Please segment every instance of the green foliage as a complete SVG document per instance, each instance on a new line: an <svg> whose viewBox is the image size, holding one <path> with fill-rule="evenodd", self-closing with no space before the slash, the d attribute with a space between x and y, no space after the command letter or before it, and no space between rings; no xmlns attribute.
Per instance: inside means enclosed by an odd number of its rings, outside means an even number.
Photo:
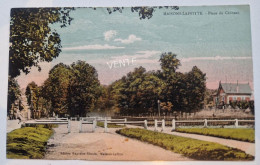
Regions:
<svg viewBox="0 0 260 165"><path fill-rule="evenodd" d="M7 158L12 159L38 159L43 158L48 140L53 133L53 131L52 130L40 127L26 127L18 129L17 129L7 134Z"/></svg>
<svg viewBox="0 0 260 165"><path fill-rule="evenodd" d="M128 137L137 139L146 142L159 146L165 149L170 150L174 152L182 154L187 157L198 160L252 160L255 158L254 157L248 154L247 154L243 151L216 143L203 141L194 139L188 138L156 132L151 131L137 128L127 128L119 130L118 129L117 133Z"/></svg>
<svg viewBox="0 0 260 165"><path fill-rule="evenodd" d="M186 96L188 99L188 108L190 109L197 110L202 109L204 104L204 100L206 89L206 74L205 74L196 66L195 66L191 69L193 70L189 72L187 76L188 76L187 87L188 95L190 96Z"/></svg>
<svg viewBox="0 0 260 165"><path fill-rule="evenodd" d="M72 20L70 16L70 12L74 8L14 8L11 10L10 33L9 61L9 76L14 77L19 76L21 72L28 74L32 66L38 67L39 72L41 69L38 62L45 62L43 61L49 62L58 56L61 51L61 42L60 35L49 25L56 23L61 23L61 28L69 25Z"/></svg>
<svg viewBox="0 0 260 165"><path fill-rule="evenodd" d="M70 114L71 117L77 115L81 116L85 116L87 112L93 110L99 99L102 93L105 93L105 88L102 88L99 81L97 72L95 68L84 61L77 61L76 63L72 63L70 66L62 63L56 65L50 70L48 79L45 81L41 91L41 94L43 98L51 103L51 105L45 104L51 107L49 109L49 113L52 117L54 111L56 115L57 114L64 116L66 114Z"/></svg>
<svg viewBox="0 0 260 165"><path fill-rule="evenodd" d="M181 132L199 134L218 137L229 139L241 140L242 141L255 142L255 133L254 129L249 129L227 128L177 128L176 131Z"/></svg>
<svg viewBox="0 0 260 165"><path fill-rule="evenodd" d="M153 71L147 72L143 67L135 68L134 72L130 72L125 76L124 76L119 80L113 83L110 87L112 90L110 91L114 97L111 97L116 101L116 105L119 109L120 113L125 114L137 114L158 113L158 100L160 100L162 113L166 113L176 111L189 112L198 110L202 108L204 104L204 98L206 90L206 76L198 67L194 66L190 72L186 73L177 72L178 67L181 65L179 60L176 57L176 55L170 52L168 53L163 53L160 59L162 71Z"/></svg>
<svg viewBox="0 0 260 165"><path fill-rule="evenodd" d="M177 55L172 53L173 52L169 52L167 53L162 53L162 54L159 61L161 62L160 64L164 75L166 76L170 76L171 74L176 72L176 71L181 64L179 59L175 58L177 57Z"/></svg>
<svg viewBox="0 0 260 165"><path fill-rule="evenodd" d="M9 75L8 80L8 95L7 110L8 116L9 114L10 116L11 110L14 110L15 104L16 101L19 100L19 99L21 95L20 87L16 80L13 77L12 79Z"/></svg>
<svg viewBox="0 0 260 165"><path fill-rule="evenodd" d="M76 61L78 62L72 64L71 67L72 77L71 75L68 90L68 104L71 116L77 115L81 116L85 116L87 112L93 110L95 104L102 93L102 88L98 79L98 75L97 72L95 68L84 61Z"/></svg>
<svg viewBox="0 0 260 165"><path fill-rule="evenodd" d="M176 57L176 55L169 52L170 53L163 53L160 59L162 70L161 76L164 81L165 85L162 92L161 101L164 102L170 102L172 105L172 110L186 112L190 112L198 110L202 108L204 104L204 100L206 89L206 76L198 67L194 66L190 72L186 73L177 72L178 67L181 65L179 60Z"/></svg>
<svg viewBox="0 0 260 165"><path fill-rule="evenodd" d="M148 19L152 18L153 14L156 10L157 9L165 8L168 9L177 10L180 8L177 6L170 6L172 7L166 6L157 6L159 7L155 6L157 7L131 7L131 11L134 12L138 13L139 15L140 20L148 18L146 19ZM118 12L122 13L123 9L125 8L123 7L110 7L112 8L107 8L108 13L111 14L118 11Z"/></svg>
<svg viewBox="0 0 260 165"><path fill-rule="evenodd" d="M237 101L235 100L236 101L231 101L230 99L229 105L230 103L231 108L236 109L237 107Z"/></svg>
<svg viewBox="0 0 260 165"><path fill-rule="evenodd" d="M254 100L250 100L252 101L249 101L249 107L252 113L254 114L255 112L254 104Z"/></svg>
<svg viewBox="0 0 260 165"><path fill-rule="evenodd" d="M241 100L243 101L239 101L238 100L237 105L240 109L245 109L249 108L249 102L245 100Z"/></svg>
<svg viewBox="0 0 260 165"><path fill-rule="evenodd" d="M110 128L123 128L126 126L122 125L112 124L108 124L107 127ZM97 126L104 128L104 122L97 122Z"/></svg>
<svg viewBox="0 0 260 165"><path fill-rule="evenodd" d="M40 90L37 84L33 81L27 85L25 95L26 93L27 101L28 105L32 107L31 108L34 110L37 110L38 108L38 100L40 96Z"/></svg>
<svg viewBox="0 0 260 165"><path fill-rule="evenodd" d="M120 112L124 114L128 114L129 113L134 114L152 112L156 110L157 110L157 101L161 92L163 86L163 82L156 76L154 72L146 72L146 70L142 67L135 68L134 72L130 72L125 76L121 79L112 84L111 87L112 88L111 92L114 96L115 101L116 100L118 108L120 108Z"/></svg>
<svg viewBox="0 0 260 165"><path fill-rule="evenodd" d="M54 111L57 114L68 113L68 104L67 100L68 94L68 90L70 79L72 75L71 71L70 66L69 66L62 63L56 65L49 71L49 75L48 79L44 82L42 90L42 94L45 99L51 102L51 108L49 112L50 115L52 115Z"/></svg>

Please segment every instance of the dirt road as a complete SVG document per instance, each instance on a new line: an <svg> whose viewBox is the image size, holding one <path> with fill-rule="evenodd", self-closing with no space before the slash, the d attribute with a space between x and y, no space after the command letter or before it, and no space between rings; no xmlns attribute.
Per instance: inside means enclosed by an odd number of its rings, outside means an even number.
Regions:
<svg viewBox="0 0 260 165"><path fill-rule="evenodd" d="M146 143L124 137L115 133L115 129L109 129L109 133L104 133L104 128L97 128L95 133L90 132L91 130L91 125L84 125L83 129L84 133L79 133L79 127L78 122L72 122L72 131L69 135L67 132L67 127L64 125L59 126L59 128L55 128L55 132L54 136L50 139L48 143L48 147L46 155L44 159L70 159L93 160L145 160L149 161L164 160L183 160L191 160L191 159L156 146Z"/></svg>

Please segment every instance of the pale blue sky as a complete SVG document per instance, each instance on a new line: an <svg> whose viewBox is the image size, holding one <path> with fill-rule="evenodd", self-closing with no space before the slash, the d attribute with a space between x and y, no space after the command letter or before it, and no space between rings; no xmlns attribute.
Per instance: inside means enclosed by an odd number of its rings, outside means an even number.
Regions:
<svg viewBox="0 0 260 165"><path fill-rule="evenodd" d="M78 60L84 60L96 67L102 84L108 84L120 78L128 72L139 66L143 66L148 70L155 70L160 69L158 60L162 52L172 52L177 54L177 58L181 59L182 65L179 71L186 72L190 71L193 65L197 65L201 70L207 74L207 85L211 88L215 88L219 80L231 82L248 82L252 83L252 60L250 22L250 13L249 6L219 6L215 7L180 7L179 11L167 9L156 9L151 19L141 20L139 18L138 13L132 13L129 8L125 8L122 13L117 12L108 15L106 8L98 8L95 10L88 8L78 8L70 14L74 19L71 25L62 29L56 28L61 37L63 47L59 57L54 60L51 65L44 63L43 66L47 68L40 73L33 70L32 73L26 76L28 80L37 79L39 85L47 78L48 70L54 65L60 62L70 64ZM110 69L108 63L119 60L130 59L133 57L136 59L133 65L117 68ZM202 12L203 15L164 15L163 12ZM223 12L223 15L209 15L209 12ZM226 11L239 12L239 14L225 14ZM24 78L24 74L20 77ZM23 84L28 83L23 81ZM52 26L57 27L57 25Z"/></svg>

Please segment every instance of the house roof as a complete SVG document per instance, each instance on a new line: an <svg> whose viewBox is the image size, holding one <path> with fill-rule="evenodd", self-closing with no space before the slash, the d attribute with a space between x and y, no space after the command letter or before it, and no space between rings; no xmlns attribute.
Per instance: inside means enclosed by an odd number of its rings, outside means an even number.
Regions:
<svg viewBox="0 0 260 165"><path fill-rule="evenodd" d="M231 83L222 83L219 85L221 85L225 93L232 93L247 94L251 94L252 92L250 87L249 84L245 84Z"/></svg>

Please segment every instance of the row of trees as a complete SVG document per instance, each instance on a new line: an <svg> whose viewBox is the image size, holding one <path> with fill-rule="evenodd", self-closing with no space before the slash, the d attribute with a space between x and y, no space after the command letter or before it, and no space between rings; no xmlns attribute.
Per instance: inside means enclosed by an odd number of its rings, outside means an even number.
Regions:
<svg viewBox="0 0 260 165"><path fill-rule="evenodd" d="M116 102L116 107L120 113L125 114L138 114L157 113L159 108L161 109L162 113L166 114L170 112L176 111L189 112L198 110L202 108L206 89L206 76L198 67L194 66L190 72L186 73L177 72L178 67L181 65L179 59L177 59L175 54L170 52L168 53L163 53L160 58L160 63L162 70L155 71L151 71L147 72L144 67L135 68L135 70L122 77L121 79L116 81L110 85L108 91L112 93L112 99Z"/></svg>
<svg viewBox="0 0 260 165"><path fill-rule="evenodd" d="M147 71L142 67L136 68L125 76L108 86L104 86L100 85L96 69L92 66L83 61L79 61L70 65L66 65L62 63L55 65L49 72L49 76L45 81L42 86L38 86L33 82L29 83L26 89L27 100L32 112L39 110L43 113L50 115L54 113L64 116L66 114L73 116L85 116L88 111L106 111L111 109L116 110L122 114L139 114L158 113L158 105L163 115L174 111L189 112L193 112L202 108L206 89L206 75L199 70L195 65L190 72L185 73L177 72L180 62L176 57L176 55L169 52L162 54L160 59L162 70L152 71ZM34 112L31 116L35 117Z"/></svg>
<svg viewBox="0 0 260 165"><path fill-rule="evenodd" d="M93 110L98 100L102 93L102 87L99 82L97 72L95 68L84 61L78 61L70 65L66 65L62 63L55 65L49 72L49 76L42 86L38 86L33 82L29 84L26 89L27 102L30 106L32 111L39 110L46 113L51 116L55 113L61 116L68 114L71 116L85 116L87 112Z"/></svg>

